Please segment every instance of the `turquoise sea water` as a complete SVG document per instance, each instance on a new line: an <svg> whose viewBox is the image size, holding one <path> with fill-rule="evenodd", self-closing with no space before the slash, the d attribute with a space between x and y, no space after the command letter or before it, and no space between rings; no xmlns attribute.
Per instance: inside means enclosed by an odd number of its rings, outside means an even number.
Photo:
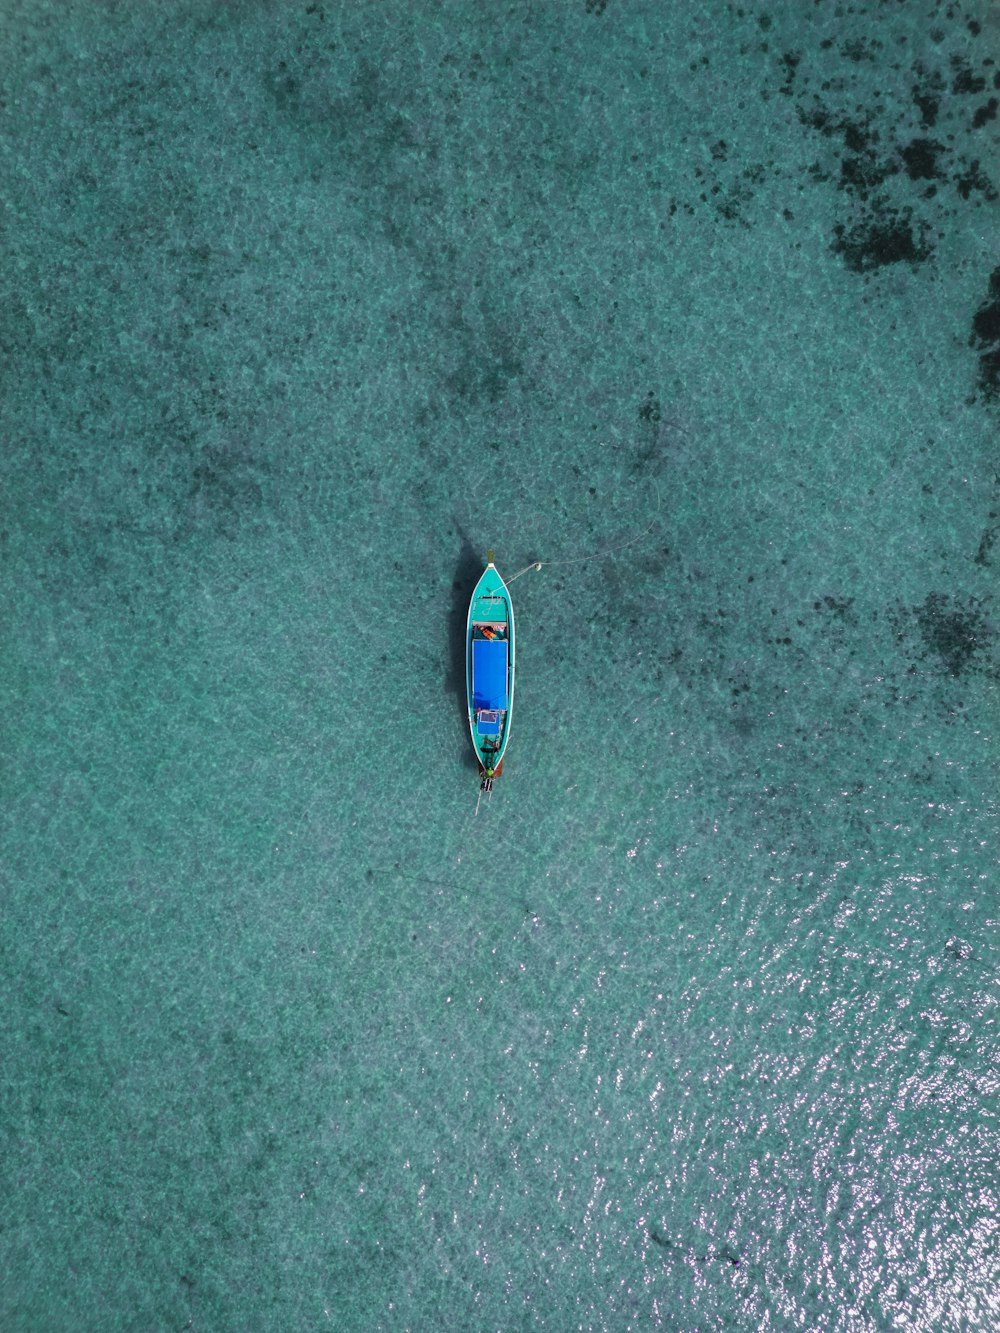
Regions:
<svg viewBox="0 0 1000 1333"><path fill-rule="evenodd" d="M3 785L0 806L0 1329L20 1330L958 1330L1000 1328L996 786L1000 339L997 18L987 4L430 3L42 4L6 4L0 42L0 403ZM488 546L510 577L519 625L517 704L504 776L480 814L462 694L464 610Z"/></svg>

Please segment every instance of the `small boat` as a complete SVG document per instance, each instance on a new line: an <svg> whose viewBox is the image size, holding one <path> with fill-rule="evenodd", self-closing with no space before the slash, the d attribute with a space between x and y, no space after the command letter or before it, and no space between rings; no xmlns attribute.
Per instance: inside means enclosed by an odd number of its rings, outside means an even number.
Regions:
<svg viewBox="0 0 1000 1333"><path fill-rule="evenodd" d="M513 610L509 590L494 566L492 549L487 556L487 565L472 594L467 621L467 653L466 670L469 726L480 769L480 800L484 792L490 797L494 779L500 775L510 732L514 689L515 639Z"/></svg>

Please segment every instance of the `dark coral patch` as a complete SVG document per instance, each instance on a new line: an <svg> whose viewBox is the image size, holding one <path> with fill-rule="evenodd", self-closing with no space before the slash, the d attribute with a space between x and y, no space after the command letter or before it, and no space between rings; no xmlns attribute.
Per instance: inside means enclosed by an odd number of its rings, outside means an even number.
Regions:
<svg viewBox="0 0 1000 1333"><path fill-rule="evenodd" d="M850 610L855 599L851 597L837 598L828 594L823 596L822 600L813 601L813 609L818 611L824 608L840 618L844 618Z"/></svg>
<svg viewBox="0 0 1000 1333"><path fill-rule="evenodd" d="M913 180L936 180L941 179L938 169L938 158L946 151L943 144L930 139L917 139L912 141L900 151L909 177Z"/></svg>
<svg viewBox="0 0 1000 1333"><path fill-rule="evenodd" d="M939 70L928 71L922 62L918 62L913 66L913 71L920 81L911 89L911 97L921 114L921 125L925 130L933 127L936 123L943 96L946 92L947 82Z"/></svg>
<svg viewBox="0 0 1000 1333"><path fill-rule="evenodd" d="M998 99L994 97L989 99L989 101L977 109L973 117L972 124L973 128L977 129L981 128L991 121L996 118L998 110Z"/></svg>
<svg viewBox="0 0 1000 1333"><path fill-rule="evenodd" d="M835 239L831 247L834 252L840 255L851 270L858 273L867 273L894 263L907 262L913 264L922 263L932 256L933 250L926 242L926 228L914 226L909 212L887 209L872 212L850 230L841 224L834 228Z"/></svg>
<svg viewBox="0 0 1000 1333"><path fill-rule="evenodd" d="M982 600L972 597L964 606L954 598L944 594L931 593L920 606L912 608L926 647L938 657L943 668L950 676L957 676L967 672L976 665L980 655L988 646L991 636Z"/></svg>
<svg viewBox="0 0 1000 1333"><path fill-rule="evenodd" d="M882 44L876 40L868 42L858 39L845 42L839 50L844 57L854 63L860 63L866 60L874 61L878 58L878 54Z"/></svg>
<svg viewBox="0 0 1000 1333"><path fill-rule="evenodd" d="M781 62L784 68L784 81L780 89L780 93L791 97L797 69L802 60L801 53L795 52L786 52L781 58Z"/></svg>
<svg viewBox="0 0 1000 1333"><path fill-rule="evenodd" d="M913 99L921 113L921 124L923 129L930 129L935 125L940 105L940 98L933 93L914 90Z"/></svg>
<svg viewBox="0 0 1000 1333"><path fill-rule="evenodd" d="M982 76L974 73L969 63L960 57L953 57L952 65L955 72L952 84L952 92L957 95L974 95L984 91L987 85L986 79Z"/></svg>
<svg viewBox="0 0 1000 1333"><path fill-rule="evenodd" d="M990 402L1000 402L1000 267L996 267L990 277L987 296L973 318L970 345L979 350L979 388L984 399Z"/></svg>
<svg viewBox="0 0 1000 1333"><path fill-rule="evenodd" d="M955 183L962 200L968 200L973 192L981 192L986 200L992 202L998 198L998 193L992 182L981 169L979 159L973 159L963 173L955 177Z"/></svg>
<svg viewBox="0 0 1000 1333"><path fill-rule="evenodd" d="M1000 341L1000 266L993 271L990 277L987 300L980 306L973 320L973 339L979 346Z"/></svg>
<svg viewBox="0 0 1000 1333"><path fill-rule="evenodd" d="M831 114L823 105L818 103L810 107L797 107L797 113L800 121L804 124L828 137L834 133L838 127Z"/></svg>
<svg viewBox="0 0 1000 1333"><path fill-rule="evenodd" d="M835 228L831 247L854 272L866 273L897 263L919 264L932 258L940 215L928 211L926 202L943 196L947 201L995 202L998 188L979 162L961 154L955 121L966 131L982 129L1000 117L1000 96L990 95L1000 88L1000 75L991 59L979 61L940 48L949 34L943 25L928 32L930 42L909 65L909 105L896 105L877 89L866 104L851 93L863 82L846 70L846 61L856 65L873 59L888 46L879 41L825 39L822 49L836 49L845 65L840 70L830 69L822 83L810 87L809 72L795 53L783 57L784 93L795 92L799 121L831 143L832 152L805 168L808 178L818 184L836 184L853 210ZM993 349L984 349L982 365L992 384L998 379ZM974 99L964 112L956 110L958 97ZM893 200L887 199L889 182L893 181ZM896 45L908 40L898 34ZM955 215L949 207L943 216Z"/></svg>
<svg viewBox="0 0 1000 1333"><path fill-rule="evenodd" d="M839 127L843 132L845 148L852 152L872 154L871 144L874 138L870 129L867 125L860 125L851 121L843 121Z"/></svg>

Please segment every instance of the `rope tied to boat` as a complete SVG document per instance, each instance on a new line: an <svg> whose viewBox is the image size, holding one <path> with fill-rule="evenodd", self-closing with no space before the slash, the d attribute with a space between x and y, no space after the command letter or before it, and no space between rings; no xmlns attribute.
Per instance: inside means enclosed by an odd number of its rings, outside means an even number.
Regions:
<svg viewBox="0 0 1000 1333"><path fill-rule="evenodd" d="M542 562L537 560L506 580L508 585L524 574L533 570L538 571L542 570Z"/></svg>
<svg viewBox="0 0 1000 1333"><path fill-rule="evenodd" d="M630 539L618 545L597 551L588 556L549 561L545 563L557 566L587 562L605 557L627 548L645 539L656 524L660 515L660 500L659 489L654 483L653 487L657 498L657 511L656 515L644 530ZM509 584L529 571L541 571L544 563L536 560L505 581Z"/></svg>

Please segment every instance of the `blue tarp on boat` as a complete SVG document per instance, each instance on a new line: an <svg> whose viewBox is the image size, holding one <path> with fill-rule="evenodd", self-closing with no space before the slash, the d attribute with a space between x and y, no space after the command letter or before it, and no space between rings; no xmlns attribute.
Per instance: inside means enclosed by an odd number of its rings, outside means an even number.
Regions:
<svg viewBox="0 0 1000 1333"><path fill-rule="evenodd" d="M475 639L472 644L473 652L472 677L473 683L473 709L508 709L507 687L508 644L506 640Z"/></svg>

